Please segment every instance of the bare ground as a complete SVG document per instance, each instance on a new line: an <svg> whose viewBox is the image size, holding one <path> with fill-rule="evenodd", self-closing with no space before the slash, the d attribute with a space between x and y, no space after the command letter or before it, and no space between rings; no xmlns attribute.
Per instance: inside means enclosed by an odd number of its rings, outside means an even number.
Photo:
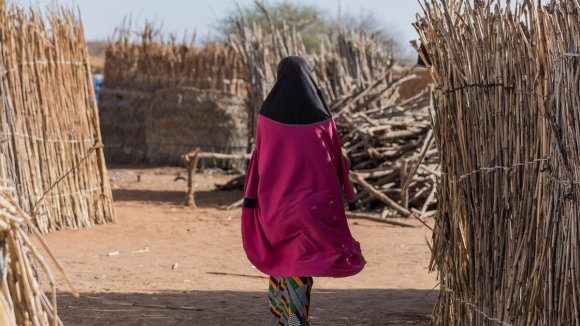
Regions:
<svg viewBox="0 0 580 326"><path fill-rule="evenodd" d="M67 292L59 292L59 312L65 325L267 325L267 278L252 267L242 249L240 234L240 210L227 210L223 208L242 197L239 191L222 192L215 190L215 183L224 183L232 177L218 172L197 175L198 190L196 194L197 209L183 207L185 181L173 179L182 169L172 168L149 169L110 169L118 223L81 230L63 231L47 235L46 239L53 251L61 261L81 293L80 299L75 299ZM354 236L360 242L368 264L359 275L345 279L315 278L311 308L311 325L426 325L436 298L435 275L428 273L429 254L426 240L430 235L428 229L412 222L416 228L403 228L362 220L349 222ZM65 291L64 282L60 278L59 285Z"/></svg>

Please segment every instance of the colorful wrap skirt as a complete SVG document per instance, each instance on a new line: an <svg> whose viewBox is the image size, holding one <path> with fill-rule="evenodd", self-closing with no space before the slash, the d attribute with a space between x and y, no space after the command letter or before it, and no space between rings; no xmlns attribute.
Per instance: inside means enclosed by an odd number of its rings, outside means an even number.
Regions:
<svg viewBox="0 0 580 326"><path fill-rule="evenodd" d="M309 311L309 305L313 281L312 277L302 277L280 278L270 276L269 282L269 308L272 315L271 325L280 326L304 326L309 325L308 319Z"/></svg>

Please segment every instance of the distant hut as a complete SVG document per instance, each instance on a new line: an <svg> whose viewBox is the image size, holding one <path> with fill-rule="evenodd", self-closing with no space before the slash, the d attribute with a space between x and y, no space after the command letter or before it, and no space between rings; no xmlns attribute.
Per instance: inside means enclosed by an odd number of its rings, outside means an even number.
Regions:
<svg viewBox="0 0 580 326"><path fill-rule="evenodd" d="M107 159L112 163L127 164L143 163L150 164L176 164L183 154L197 148L206 151L217 151L227 153L238 153L247 151L246 85L238 76L242 75L243 68L237 57L230 48L223 44L209 44L202 48L195 47L192 42L188 44L165 41L154 33L152 27L146 27L140 40L134 41L127 33L121 33L107 47L104 80L101 93L100 113Z"/></svg>

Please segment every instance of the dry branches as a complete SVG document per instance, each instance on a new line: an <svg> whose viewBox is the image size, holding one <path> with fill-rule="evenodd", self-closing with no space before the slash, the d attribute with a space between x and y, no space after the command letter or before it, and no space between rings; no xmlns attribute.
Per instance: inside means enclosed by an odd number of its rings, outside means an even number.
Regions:
<svg viewBox="0 0 580 326"><path fill-rule="evenodd" d="M41 326L62 325L57 313L55 279L46 262L29 238L28 230L32 230L34 235L38 238L53 261L59 268L69 285L74 296L79 296L64 271L42 240L40 233L33 223L31 218L18 207L6 189L0 189L0 196L0 321L1 325L36 325ZM51 289L50 297L47 297L41 288L37 273L37 266L44 270L50 283Z"/></svg>

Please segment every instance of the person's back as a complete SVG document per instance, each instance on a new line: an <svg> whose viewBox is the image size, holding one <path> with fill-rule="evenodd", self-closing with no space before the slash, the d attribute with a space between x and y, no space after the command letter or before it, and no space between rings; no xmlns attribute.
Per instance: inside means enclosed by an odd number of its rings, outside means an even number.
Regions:
<svg viewBox="0 0 580 326"><path fill-rule="evenodd" d="M352 209L355 200L348 178L348 166L341 153L340 140L329 111L302 58L288 57L281 61L278 70L278 81L263 104L258 122L256 144L247 175L242 216L242 232L244 248L249 259L260 271L270 275L270 305L276 324L286 325L291 320L302 325L307 323L309 296L313 276L343 277L357 274L365 265L358 243L352 238L346 219L342 197L343 191Z"/></svg>

